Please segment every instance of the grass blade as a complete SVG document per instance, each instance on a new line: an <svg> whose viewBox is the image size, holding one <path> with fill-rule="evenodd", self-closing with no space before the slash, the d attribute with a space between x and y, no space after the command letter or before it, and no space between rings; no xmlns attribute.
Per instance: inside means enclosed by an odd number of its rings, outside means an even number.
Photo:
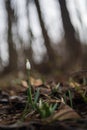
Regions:
<svg viewBox="0 0 87 130"><path fill-rule="evenodd" d="M52 111L56 111L54 110L56 109L58 104L56 102L52 108Z"/></svg>
<svg viewBox="0 0 87 130"><path fill-rule="evenodd" d="M36 104L38 100L40 93L39 94L40 89L38 87L36 94L35 92L34 104Z"/></svg>

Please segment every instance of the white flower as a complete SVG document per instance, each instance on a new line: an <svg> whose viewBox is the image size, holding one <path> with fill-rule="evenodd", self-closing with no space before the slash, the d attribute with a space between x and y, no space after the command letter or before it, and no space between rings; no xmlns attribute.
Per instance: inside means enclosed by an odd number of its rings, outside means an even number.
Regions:
<svg viewBox="0 0 87 130"><path fill-rule="evenodd" d="M42 106L42 100L40 98L39 103L39 107L41 110Z"/></svg>
<svg viewBox="0 0 87 130"><path fill-rule="evenodd" d="M27 58L26 63L26 69L29 70L31 69L31 66L29 60Z"/></svg>

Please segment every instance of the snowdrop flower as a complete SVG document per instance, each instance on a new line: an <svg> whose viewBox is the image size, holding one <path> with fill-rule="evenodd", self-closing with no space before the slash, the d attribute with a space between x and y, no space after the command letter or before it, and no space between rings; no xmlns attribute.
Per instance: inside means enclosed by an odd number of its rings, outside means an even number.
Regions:
<svg viewBox="0 0 87 130"><path fill-rule="evenodd" d="M29 70L31 69L30 61L27 59L26 62L26 69Z"/></svg>
<svg viewBox="0 0 87 130"><path fill-rule="evenodd" d="M39 107L41 110L42 106L42 100L40 98L39 103Z"/></svg>

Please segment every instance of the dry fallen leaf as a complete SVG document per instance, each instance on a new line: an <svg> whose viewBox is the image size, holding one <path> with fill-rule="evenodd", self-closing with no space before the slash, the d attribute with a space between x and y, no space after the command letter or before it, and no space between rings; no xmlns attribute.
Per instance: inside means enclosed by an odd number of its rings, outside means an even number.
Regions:
<svg viewBox="0 0 87 130"><path fill-rule="evenodd" d="M40 79L35 79L31 77L30 78L31 85L37 87L43 84L42 80ZM28 88L28 86L27 81L23 80L22 79L21 83L24 88Z"/></svg>
<svg viewBox="0 0 87 130"><path fill-rule="evenodd" d="M73 109L67 105L63 103L62 102L60 109L52 115L46 119L45 118L45 123L49 123L54 121L57 120L61 121L69 119L80 119L81 118L79 114L78 113L73 110L75 109Z"/></svg>
<svg viewBox="0 0 87 130"><path fill-rule="evenodd" d="M24 80L22 80L21 83L24 88L28 88L28 85L26 81Z"/></svg>
<svg viewBox="0 0 87 130"><path fill-rule="evenodd" d="M80 87L80 84L76 82L72 81L74 82L71 82L69 83L70 87L75 88L76 87Z"/></svg>
<svg viewBox="0 0 87 130"><path fill-rule="evenodd" d="M30 79L31 83L31 85L35 86L36 87L37 87L43 84L42 80L40 79L35 79L31 77Z"/></svg>

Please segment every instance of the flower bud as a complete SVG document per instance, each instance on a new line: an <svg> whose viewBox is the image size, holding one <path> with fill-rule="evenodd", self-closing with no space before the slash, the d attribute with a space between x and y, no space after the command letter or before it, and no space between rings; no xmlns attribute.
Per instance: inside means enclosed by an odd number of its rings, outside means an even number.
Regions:
<svg viewBox="0 0 87 130"><path fill-rule="evenodd" d="M42 100L40 98L39 103L39 107L41 110L42 106Z"/></svg>
<svg viewBox="0 0 87 130"><path fill-rule="evenodd" d="M26 69L29 70L31 69L31 66L29 60L27 58L26 63Z"/></svg>

